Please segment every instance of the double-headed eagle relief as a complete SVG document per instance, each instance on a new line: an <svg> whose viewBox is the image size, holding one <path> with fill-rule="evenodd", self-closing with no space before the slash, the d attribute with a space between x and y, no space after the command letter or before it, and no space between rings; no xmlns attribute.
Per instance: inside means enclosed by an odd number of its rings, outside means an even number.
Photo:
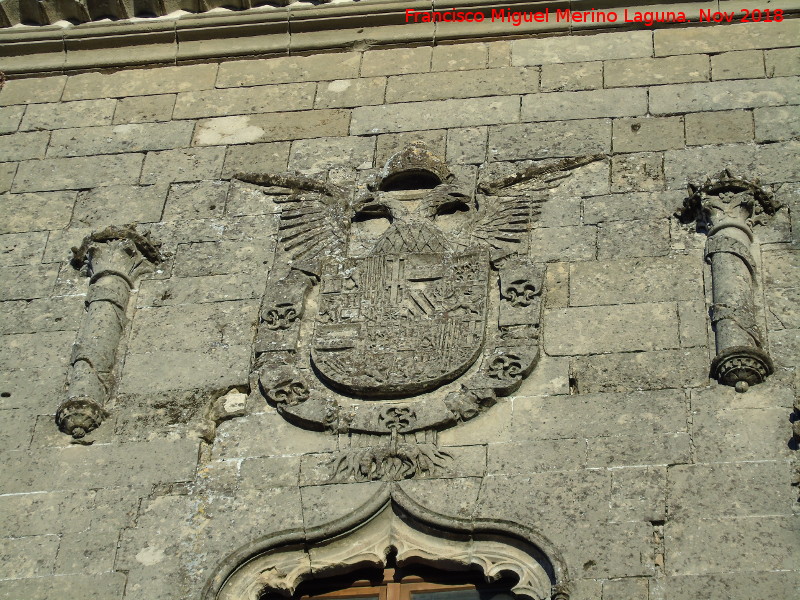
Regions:
<svg viewBox="0 0 800 600"><path fill-rule="evenodd" d="M350 435L354 445L333 464L334 478L393 479L430 474L445 465L450 456L436 447L436 432L476 416L503 396L514 392L537 363L543 266L528 256L528 236L550 191L575 168L601 158L593 156L562 160L470 186L460 183L444 162L417 143L394 155L360 192L346 190L325 181L294 174L237 174L236 179L261 186L280 207L279 246L262 305L251 371L266 399L289 421L302 427Z"/></svg>

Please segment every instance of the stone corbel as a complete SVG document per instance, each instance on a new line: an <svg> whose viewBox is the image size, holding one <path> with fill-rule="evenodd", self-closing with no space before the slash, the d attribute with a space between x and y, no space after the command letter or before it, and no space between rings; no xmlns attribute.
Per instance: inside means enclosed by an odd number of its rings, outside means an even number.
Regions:
<svg viewBox="0 0 800 600"><path fill-rule="evenodd" d="M711 266L713 303L711 309L711 316L716 342L716 356L711 365L711 376L724 385L734 386L737 391L744 392L752 385L763 382L774 370L757 323L754 296L756 285L756 264L751 251L754 225L764 223L781 207L770 192L756 183L735 177L727 170L702 185L689 187L689 197L685 202L682 217L697 220L707 232L705 259Z"/></svg>
<svg viewBox="0 0 800 600"><path fill-rule="evenodd" d="M85 238L80 248L73 248L73 266L85 272L90 279L85 305L86 311L71 355L66 397L57 410L55 421L61 431L78 439L97 428L108 415L105 406L113 386L113 372L118 346L127 323L126 313L132 289L140 276L149 271L163 259L147 235L140 234L133 226L108 228Z"/></svg>

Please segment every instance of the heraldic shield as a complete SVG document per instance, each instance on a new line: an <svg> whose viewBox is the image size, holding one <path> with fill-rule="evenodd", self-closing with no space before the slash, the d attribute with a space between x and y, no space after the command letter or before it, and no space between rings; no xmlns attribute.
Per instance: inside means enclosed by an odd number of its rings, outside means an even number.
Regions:
<svg viewBox="0 0 800 600"><path fill-rule="evenodd" d="M405 478L432 475L446 469L452 456L437 446L437 432L473 418L516 391L538 362L542 287L545 266L529 254L529 235L550 193L574 169L601 159L597 156L564 159L461 182L445 163L420 144L413 144L390 158L384 167L356 188L343 188L322 177L311 177L296 173L236 175L240 181L259 186L262 195L278 207L278 244L262 302L251 364L251 384L278 413L297 426L338 435L339 453L328 462L332 481Z"/></svg>
<svg viewBox="0 0 800 600"><path fill-rule="evenodd" d="M489 281L488 258L485 252L475 251L462 254L419 252L374 255L364 258L328 262L323 266L321 291L312 344L312 359L319 374L332 386L371 398L403 397L428 391L460 376L476 361L484 345L487 310L487 293Z"/></svg>

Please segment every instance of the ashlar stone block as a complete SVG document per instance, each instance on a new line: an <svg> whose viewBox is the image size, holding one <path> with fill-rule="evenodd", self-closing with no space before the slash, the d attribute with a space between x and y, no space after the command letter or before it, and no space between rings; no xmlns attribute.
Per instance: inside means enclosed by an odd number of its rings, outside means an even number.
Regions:
<svg viewBox="0 0 800 600"><path fill-rule="evenodd" d="M195 90L214 89L218 64L204 64L188 65L125 70L109 73L94 72L75 75L68 78L64 91L62 101L73 100L162 94Z"/></svg>
<svg viewBox="0 0 800 600"><path fill-rule="evenodd" d="M680 117L615 119L613 123L613 152L633 152L654 151L680 148L684 147L684 123Z"/></svg>
<svg viewBox="0 0 800 600"><path fill-rule="evenodd" d="M599 61L559 64L546 64L541 66L541 91L573 91L595 89L603 87L603 63Z"/></svg>
<svg viewBox="0 0 800 600"><path fill-rule="evenodd" d="M0 548L0 578L13 579L50 575L53 569L59 545L59 535L41 535L28 537L1 539Z"/></svg>
<svg viewBox="0 0 800 600"><path fill-rule="evenodd" d="M17 600L23 598L27 600L48 600L60 596L80 598L84 600L121 600L125 590L126 574L116 572L97 575L85 575L81 574L62 576L45 576L33 578L4 580L0 582L0 597L4 600Z"/></svg>
<svg viewBox="0 0 800 600"><path fill-rule="evenodd" d="M749 111L739 110L735 111L725 111L690 113L685 116L686 138L687 146L699 145L741 143L748 142L753 139L753 114ZM757 110L776 110L769 108Z"/></svg>
<svg viewBox="0 0 800 600"><path fill-rule="evenodd" d="M116 105L116 101L112 99L91 100L59 103L33 104L27 107L21 126L21 130L42 130L109 125L113 117Z"/></svg>
<svg viewBox="0 0 800 600"><path fill-rule="evenodd" d="M654 221L621 221L602 223L598 225L598 248L597 255L599 261L617 257L638 256L664 256L670 253L670 223L665 219Z"/></svg>
<svg viewBox="0 0 800 600"><path fill-rule="evenodd" d="M138 181L144 156L143 154L120 154L114 155L91 156L70 158L52 158L35 161L26 161L19 165L12 190L17 192L71 189L83 189L124 184L132 184Z"/></svg>
<svg viewBox="0 0 800 600"><path fill-rule="evenodd" d="M320 137L346 135L350 121L349 111L342 110L326 109L293 113L291 112L219 117L197 121L193 144L197 146L242 144Z"/></svg>
<svg viewBox="0 0 800 600"><path fill-rule="evenodd" d="M694 112L720 110L742 109L765 106L779 106L791 104L800 104L800 77L741 81L718 81L706 83L695 83L653 87L650 91L650 112L654 114L665 114L683 112Z"/></svg>
<svg viewBox="0 0 800 600"><path fill-rule="evenodd" d="M424 46L415 48L380 49L365 52L361 68L361 76L365 77L426 72L430 70L433 48Z"/></svg>
<svg viewBox="0 0 800 600"><path fill-rule="evenodd" d="M749 50L747 51L728 52L711 56L712 74L713 80L746 79L762 78L765 76L764 55L763 51L759 50Z"/></svg>
<svg viewBox="0 0 800 600"><path fill-rule="evenodd" d="M177 95L173 116L176 119L194 119L204 117L226 116L242 114L277 112L308 109L312 107L317 84L309 82L291 84L184 92Z"/></svg>
<svg viewBox="0 0 800 600"><path fill-rule="evenodd" d="M680 54L693 54L705 52L717 53L722 52L763 48L774 48L795 46L800 30L797 23L790 19L780 22L768 22L740 24L733 24L729 27L707 28L679 28L661 29L654 31L654 44L655 56L664 56Z"/></svg>
<svg viewBox="0 0 800 600"><path fill-rule="evenodd" d="M0 108L0 134L4 134L16 132L19 126L26 108L25 106L9 106Z"/></svg>
<svg viewBox="0 0 800 600"><path fill-rule="evenodd" d="M51 77L13 79L6 82L0 92L0 105L4 106L8 105L23 104L56 102L60 100L67 78L66 76L55 76Z"/></svg>
<svg viewBox="0 0 800 600"><path fill-rule="evenodd" d="M604 89L598 90L567 92L555 92L543 94L530 94L522 96L522 107L521 118L522 122L552 121L572 119L590 119L606 117L644 116L647 112L647 93L645 89L626 90L622 89Z"/></svg>
<svg viewBox="0 0 800 600"><path fill-rule="evenodd" d="M451 98L472 98L484 96L505 96L530 93L538 91L539 85L539 74L537 69L525 68L502 68L471 71L442 72L402 75L389 77L386 93L386 103L393 103L435 100L443 100Z"/></svg>
<svg viewBox="0 0 800 600"><path fill-rule="evenodd" d="M518 66L585 61L587 57L598 60L648 57L652 56L652 34L648 31L639 31L635 32L611 33L581 36L574 35L565 37L517 40L512 42L512 65Z"/></svg>
<svg viewBox="0 0 800 600"><path fill-rule="evenodd" d="M155 185L138 186L128 185L101 187L79 192L74 208L71 221L72 227L87 228L101 228L110 223L151 223L160 221L168 191L168 184L157 184Z"/></svg>
<svg viewBox="0 0 800 600"><path fill-rule="evenodd" d="M77 193L73 191L46 192L15 194L7 194L0 196L0 234L59 229L66 227L69 223Z"/></svg>
<svg viewBox="0 0 800 600"><path fill-rule="evenodd" d="M603 75L605 87L625 87L706 81L710 80L710 72L709 59L707 55L690 55L664 58L646 58L619 60L608 60L603 63Z"/></svg>
<svg viewBox="0 0 800 600"><path fill-rule="evenodd" d="M177 94L162 94L149 96L120 98L117 102L113 118L113 124L120 124L150 122L161 122L171 120L176 100Z"/></svg>
<svg viewBox="0 0 800 600"><path fill-rule="evenodd" d="M516 160L574 156L578 155L611 152L611 119L598 119L593 120L559 121L513 125L503 125L489 128L489 160Z"/></svg>
<svg viewBox="0 0 800 600"><path fill-rule="evenodd" d="M216 88L243 87L283 83L327 80L357 77L362 56L358 53L332 53L309 56L293 56L262 59L225 62L220 65ZM212 89L214 85L196 89Z"/></svg>
<svg viewBox="0 0 800 600"><path fill-rule="evenodd" d="M767 77L781 77L795 75L800 75L800 48L783 48L765 51L765 57L766 73Z"/></svg>
<svg viewBox="0 0 800 600"><path fill-rule="evenodd" d="M445 100L400 104L359 107L354 109L350 129L351 135L375 134L393 132L412 131L420 129L452 128L517 122L519 118L519 96L497 96L487 100L482 98Z"/></svg>
<svg viewBox="0 0 800 600"><path fill-rule="evenodd" d="M194 125L191 121L176 121L171 123L139 124L130 124L57 130L52 133L48 151L48 157L73 156L82 156L96 154L108 154L187 147L190 142Z"/></svg>
<svg viewBox="0 0 800 600"><path fill-rule="evenodd" d="M380 104L384 102L386 86L386 77L365 77L357 79L340 79L331 81L321 82L317 85L316 96L314 103L314 108L344 108Z"/></svg>
<svg viewBox="0 0 800 600"><path fill-rule="evenodd" d="M577 307L547 310L544 314L544 346L547 353L553 355L575 355L614 352L644 351L677 348L679 344L676 305L671 302L611 306Z"/></svg>
<svg viewBox="0 0 800 600"><path fill-rule="evenodd" d="M800 138L800 107L796 106L772 107L759 108L753 111L753 115L755 122L755 138L757 142L770 142L794 139Z"/></svg>

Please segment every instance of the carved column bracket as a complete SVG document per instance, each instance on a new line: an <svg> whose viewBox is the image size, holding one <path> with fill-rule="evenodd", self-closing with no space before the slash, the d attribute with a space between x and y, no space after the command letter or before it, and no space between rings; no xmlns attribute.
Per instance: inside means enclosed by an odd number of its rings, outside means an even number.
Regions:
<svg viewBox="0 0 800 600"><path fill-rule="evenodd" d="M85 238L80 248L73 248L73 265L91 278L85 304L86 310L73 350L68 377L66 397L57 410L56 423L61 431L78 439L97 428L108 415L105 406L114 385L113 373L118 345L127 324L126 312L132 289L137 279L162 260L158 250L146 234L140 234L133 226L108 228Z"/></svg>
<svg viewBox="0 0 800 600"><path fill-rule="evenodd" d="M705 251L705 259L711 266L713 303L711 313L716 342L716 357L711 364L711 376L724 385L734 386L738 392L745 392L750 386L763 382L773 371L772 362L764 347L764 341L755 316L754 290L756 286L756 265L751 249L754 238L752 226L766 222L780 207L771 193L754 182L735 177L727 170L700 186L691 186L682 214L685 220L697 220L708 236Z"/></svg>

